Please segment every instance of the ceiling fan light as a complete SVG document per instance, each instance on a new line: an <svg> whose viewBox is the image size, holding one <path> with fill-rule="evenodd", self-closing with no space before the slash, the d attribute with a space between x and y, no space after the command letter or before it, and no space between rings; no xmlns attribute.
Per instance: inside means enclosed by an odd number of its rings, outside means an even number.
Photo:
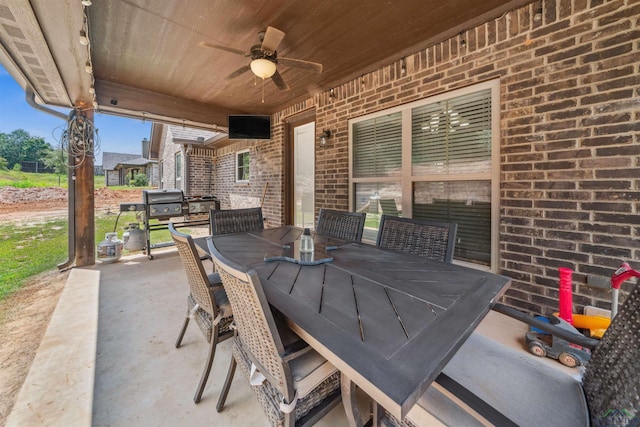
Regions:
<svg viewBox="0 0 640 427"><path fill-rule="evenodd" d="M276 64L269 60L262 58L256 59L251 62L250 66L253 73L258 77L263 79L272 77L276 71Z"/></svg>

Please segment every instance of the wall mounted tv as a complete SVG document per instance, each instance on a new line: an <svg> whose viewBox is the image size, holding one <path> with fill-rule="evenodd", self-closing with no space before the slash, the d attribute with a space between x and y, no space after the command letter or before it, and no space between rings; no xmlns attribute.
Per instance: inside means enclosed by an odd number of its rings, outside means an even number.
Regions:
<svg viewBox="0 0 640 427"><path fill-rule="evenodd" d="M228 129L229 139L271 139L271 116L267 115L228 115Z"/></svg>

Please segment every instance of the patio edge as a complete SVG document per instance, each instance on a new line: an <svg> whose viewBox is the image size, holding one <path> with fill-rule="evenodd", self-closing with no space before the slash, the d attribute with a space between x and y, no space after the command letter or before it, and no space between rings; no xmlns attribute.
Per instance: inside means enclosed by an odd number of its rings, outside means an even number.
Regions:
<svg viewBox="0 0 640 427"><path fill-rule="evenodd" d="M94 383L94 373L97 337L100 272L95 270L72 269L44 336L7 422L7 427L31 425L58 425L91 426Z"/></svg>

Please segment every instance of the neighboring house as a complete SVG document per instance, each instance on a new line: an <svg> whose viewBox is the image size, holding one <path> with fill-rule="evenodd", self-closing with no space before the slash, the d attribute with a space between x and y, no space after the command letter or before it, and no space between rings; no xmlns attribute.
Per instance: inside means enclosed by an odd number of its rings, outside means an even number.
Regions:
<svg viewBox="0 0 640 427"><path fill-rule="evenodd" d="M105 174L105 186L116 186L129 185L133 180L136 174L146 174L150 186L157 186L158 179L157 166L157 162L139 155L107 152L103 152L103 162L102 166Z"/></svg>
<svg viewBox="0 0 640 427"><path fill-rule="evenodd" d="M149 158L158 161L158 189L179 189L183 191L185 196L210 196L215 195L214 178L214 144L218 146L228 140L225 133L161 124L153 124L151 134L151 140L148 154Z"/></svg>

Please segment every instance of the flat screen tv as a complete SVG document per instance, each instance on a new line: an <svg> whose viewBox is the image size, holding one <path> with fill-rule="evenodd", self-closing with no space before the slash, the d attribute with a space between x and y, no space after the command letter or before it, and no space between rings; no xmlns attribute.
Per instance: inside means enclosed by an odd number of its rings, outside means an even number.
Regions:
<svg viewBox="0 0 640 427"><path fill-rule="evenodd" d="M228 115L228 129L229 139L271 139L271 116L267 115Z"/></svg>

